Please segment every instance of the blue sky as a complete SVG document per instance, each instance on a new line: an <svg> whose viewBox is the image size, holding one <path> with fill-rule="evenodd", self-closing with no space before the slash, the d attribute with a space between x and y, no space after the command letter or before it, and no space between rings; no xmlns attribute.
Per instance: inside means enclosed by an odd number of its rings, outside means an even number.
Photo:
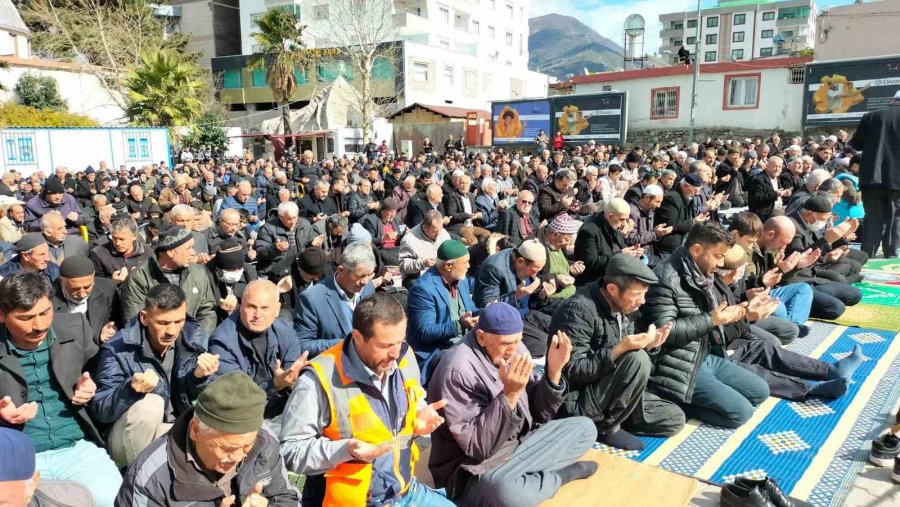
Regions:
<svg viewBox="0 0 900 507"><path fill-rule="evenodd" d="M652 54L658 50L660 25L658 20L660 14L690 10L696 11L697 0L531 0L531 13L533 17L554 13L572 16L594 29L599 33L621 45L623 41L623 24L626 17L637 12L645 18L647 29L645 44L645 52ZM825 0L816 2L818 11L833 6L851 4L854 0ZM717 0L700 0L703 9L717 5Z"/></svg>

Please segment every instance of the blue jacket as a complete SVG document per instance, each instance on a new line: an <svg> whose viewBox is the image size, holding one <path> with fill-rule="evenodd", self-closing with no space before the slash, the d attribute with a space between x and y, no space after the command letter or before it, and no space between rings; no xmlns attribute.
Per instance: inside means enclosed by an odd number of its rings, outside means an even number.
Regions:
<svg viewBox="0 0 900 507"><path fill-rule="evenodd" d="M97 421L106 424L112 424L125 414L132 405L144 396L131 388L131 375L153 369L158 373L160 380L153 392L167 401L172 396L172 406L176 417L192 407L192 403L211 380L211 376L200 380L194 376L198 356L206 350L208 336L195 320L189 316L175 345L176 362L173 368L175 384L171 386L163 371L162 364L155 354L145 353L144 332L138 317L134 317L111 339L101 347L96 372L93 377L97 385L97 391L90 405L91 411Z"/></svg>
<svg viewBox="0 0 900 507"><path fill-rule="evenodd" d="M352 311L338 294L334 276L330 276L321 282L306 290L300 294L294 313L294 329L301 348L313 357L326 350L348 336L352 330ZM362 299L371 295L376 291L370 281L361 292Z"/></svg>
<svg viewBox="0 0 900 507"><path fill-rule="evenodd" d="M218 214L227 209L243 209L247 211L250 216L257 216L258 220L254 223L248 223L245 229L248 233L256 230L261 226L261 222L265 219L265 208L257 203L257 196L254 192L245 203L241 203L233 196L229 196L223 199L222 203L218 210Z"/></svg>
<svg viewBox="0 0 900 507"><path fill-rule="evenodd" d="M239 327L240 312L235 311L216 328L209 340L209 352L219 355L219 369L211 378L239 369L255 380L258 373L263 380L258 384L266 391L268 400L267 417L277 415L278 409L283 407L289 393L288 389L281 393L275 391L274 376L275 361L280 359L283 370L289 368L303 353L292 326L287 320L278 318L266 332L266 349L263 365L257 361L252 344ZM269 410L275 411L270 415Z"/></svg>
<svg viewBox="0 0 900 507"><path fill-rule="evenodd" d="M517 280L513 265L513 249L509 248L488 257L482 264L476 276L474 290L474 301L477 307L482 308L495 301L505 302L518 308L523 317L529 313L528 301L531 296L527 296L516 302L515 294L517 287L521 281ZM532 283L533 279L529 277L524 280L526 286Z"/></svg>
<svg viewBox="0 0 900 507"><path fill-rule="evenodd" d="M452 346L450 339L462 334L458 322L453 319L450 307L449 293L436 267L431 267L414 283L410 289L407 301L407 316L408 320L407 341L412 347L423 369L435 352L439 352ZM464 279L458 283L458 293L467 312L476 312L477 309L470 294L468 280Z"/></svg>
<svg viewBox="0 0 900 507"><path fill-rule="evenodd" d="M17 255L0 266L0 274L3 278L7 277L11 274L19 271L23 271L24 269ZM48 277L48 280L52 283L56 281L59 275L59 269L58 265L48 261L47 266L41 273Z"/></svg>

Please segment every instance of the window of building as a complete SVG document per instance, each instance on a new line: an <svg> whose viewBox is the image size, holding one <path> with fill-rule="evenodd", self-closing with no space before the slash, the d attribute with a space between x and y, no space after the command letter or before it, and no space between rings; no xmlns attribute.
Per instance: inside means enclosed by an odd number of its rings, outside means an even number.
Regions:
<svg viewBox="0 0 900 507"><path fill-rule="evenodd" d="M525 54L524 53L524 35L520 33L519 40L519 52L520 56Z"/></svg>
<svg viewBox="0 0 900 507"><path fill-rule="evenodd" d="M678 118L679 108L679 97L680 87L667 87L665 88L656 88L651 90L651 108L650 119L669 119Z"/></svg>
<svg viewBox="0 0 900 507"><path fill-rule="evenodd" d="M298 20L301 19L301 7L298 5L291 4L287 5L283 5L274 7L273 8L277 9L293 14Z"/></svg>
<svg viewBox="0 0 900 507"><path fill-rule="evenodd" d="M761 57L772 56L773 52L773 48L761 48L760 51L760 55Z"/></svg>
<svg viewBox="0 0 900 507"><path fill-rule="evenodd" d="M734 75L725 77L725 92L724 109L758 108L759 93L760 73L748 75Z"/></svg>
<svg viewBox="0 0 900 507"><path fill-rule="evenodd" d="M454 70L453 66L445 66L443 72L443 78L446 84L450 86L454 86Z"/></svg>
<svg viewBox="0 0 900 507"><path fill-rule="evenodd" d="M519 8L519 20L522 21L524 20L524 9L521 5Z"/></svg>
<svg viewBox="0 0 900 507"><path fill-rule="evenodd" d="M223 87L225 89L236 89L242 87L241 73L241 69L227 69L222 73Z"/></svg>
<svg viewBox="0 0 900 507"><path fill-rule="evenodd" d="M450 26L450 13L448 8L444 7L439 7L439 18L442 25L446 26Z"/></svg>
<svg viewBox="0 0 900 507"><path fill-rule="evenodd" d="M793 39L794 33L793 31L782 31L781 34L782 38L787 41L791 39Z"/></svg>
<svg viewBox="0 0 900 507"><path fill-rule="evenodd" d="M35 143L35 133L3 133L4 154L7 165L23 165L36 163L36 157L34 149Z"/></svg>
<svg viewBox="0 0 900 507"><path fill-rule="evenodd" d="M705 40L706 44L716 44L718 43L717 36L719 34L707 34Z"/></svg>
<svg viewBox="0 0 900 507"><path fill-rule="evenodd" d="M477 71L470 69L465 69L464 72L464 85L467 90L476 90L477 86Z"/></svg>
<svg viewBox="0 0 900 507"><path fill-rule="evenodd" d="M506 10L509 21L514 19L514 9L512 5L511 4L507 4L506 6Z"/></svg>
<svg viewBox="0 0 900 507"><path fill-rule="evenodd" d="M697 26L697 20L695 19L689 19L691 20L687 20L687 28L696 28Z"/></svg>
<svg viewBox="0 0 900 507"><path fill-rule="evenodd" d="M428 64L424 63L414 62L413 67L413 77L414 81L425 82L429 81L428 70Z"/></svg>
<svg viewBox="0 0 900 507"><path fill-rule="evenodd" d="M805 67L790 67L789 80L789 84L803 84L805 76Z"/></svg>
<svg viewBox="0 0 900 507"><path fill-rule="evenodd" d="M761 39L769 39L773 38L773 30L769 29L770 30L762 30L761 35Z"/></svg>
<svg viewBox="0 0 900 507"><path fill-rule="evenodd" d="M488 29L488 34L490 39L493 40L495 39L496 33L495 29L493 26L489 26Z"/></svg>
<svg viewBox="0 0 900 507"><path fill-rule="evenodd" d="M718 27L718 23L719 19L718 16L711 16L713 17L708 17L706 21L706 26L710 28Z"/></svg>
<svg viewBox="0 0 900 507"><path fill-rule="evenodd" d="M348 81L353 81L353 69L345 60L333 60L317 64L317 73L319 82L329 83L334 81L339 75Z"/></svg>
<svg viewBox="0 0 900 507"><path fill-rule="evenodd" d="M678 47L682 46L682 42L684 42L680 39L672 39L672 44L670 44L674 47Z"/></svg>
<svg viewBox="0 0 900 507"><path fill-rule="evenodd" d="M507 47L508 46L512 46L513 44L513 34L510 32L506 32L505 37Z"/></svg>
<svg viewBox="0 0 900 507"><path fill-rule="evenodd" d="M251 71L252 87L263 87L267 86L265 74L265 69L259 68Z"/></svg>
<svg viewBox="0 0 900 507"><path fill-rule="evenodd" d="M315 5L314 8L313 16L315 20L327 20L329 16L328 5Z"/></svg>
<svg viewBox="0 0 900 507"><path fill-rule="evenodd" d="M491 0L490 5L491 3L491 9L492 11L496 10L496 0Z"/></svg>
<svg viewBox="0 0 900 507"><path fill-rule="evenodd" d="M707 62L714 62L716 59L716 51L706 51L704 55L704 61Z"/></svg>
<svg viewBox="0 0 900 507"><path fill-rule="evenodd" d="M802 7L783 8L778 10L778 19L797 19L808 18L811 9L807 6L800 6Z"/></svg>
<svg viewBox="0 0 900 507"><path fill-rule="evenodd" d="M305 84L308 82L308 73L306 68L294 68L294 74L295 80L298 85Z"/></svg>
<svg viewBox="0 0 900 507"><path fill-rule="evenodd" d="M732 58L735 60L742 60L744 57L744 50L742 49L735 49L731 51Z"/></svg>
<svg viewBox="0 0 900 507"><path fill-rule="evenodd" d="M742 30L741 32L733 32L733 35L732 42L744 42L745 38L745 34Z"/></svg>
<svg viewBox="0 0 900 507"><path fill-rule="evenodd" d="M746 21L746 14L735 14L733 18L733 25L744 25Z"/></svg>
<svg viewBox="0 0 900 507"><path fill-rule="evenodd" d="M675 23L673 27L673 29L677 30L681 30L684 28L683 23Z"/></svg>
<svg viewBox="0 0 900 507"><path fill-rule="evenodd" d="M394 78L395 76L393 63L390 58L382 57L376 57L373 62L372 73L373 79L378 80L389 80Z"/></svg>
<svg viewBox="0 0 900 507"><path fill-rule="evenodd" d="M125 146L126 161L131 161L150 160L151 156L150 151L150 131L126 131L123 135Z"/></svg>
<svg viewBox="0 0 900 507"><path fill-rule="evenodd" d="M493 78L492 73L486 71L484 75L483 86L483 92L491 92L493 89Z"/></svg>
<svg viewBox="0 0 900 507"><path fill-rule="evenodd" d="M693 36L687 37L686 42L686 43L688 46L695 45L697 41L697 38Z"/></svg>
<svg viewBox="0 0 900 507"><path fill-rule="evenodd" d="M480 35L480 22L476 21L472 21L472 33L476 35Z"/></svg>
<svg viewBox="0 0 900 507"><path fill-rule="evenodd" d="M762 16L762 20L765 21L770 21L775 19L775 13L774 11L770 11L768 12L763 12Z"/></svg>

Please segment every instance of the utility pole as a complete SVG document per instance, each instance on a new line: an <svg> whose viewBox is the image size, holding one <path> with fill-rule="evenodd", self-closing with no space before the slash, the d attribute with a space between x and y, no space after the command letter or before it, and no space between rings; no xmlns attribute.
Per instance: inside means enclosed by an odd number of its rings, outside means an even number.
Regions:
<svg viewBox="0 0 900 507"><path fill-rule="evenodd" d="M689 126L688 141L688 145L694 142L694 131L696 100L696 87L700 68L699 55L702 33L702 28L701 5L700 0L697 0L697 7L696 18L697 26L697 35L695 41L695 45L692 82L691 91L691 102Z"/></svg>

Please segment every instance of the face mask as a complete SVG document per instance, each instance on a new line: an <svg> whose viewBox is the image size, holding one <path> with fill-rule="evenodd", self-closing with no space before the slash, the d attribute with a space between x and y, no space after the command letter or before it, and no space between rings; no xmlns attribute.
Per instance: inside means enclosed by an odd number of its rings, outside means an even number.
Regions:
<svg viewBox="0 0 900 507"><path fill-rule="evenodd" d="M221 278L223 282L231 284L236 283L241 280L244 271L242 267L242 269L235 271L223 271Z"/></svg>

